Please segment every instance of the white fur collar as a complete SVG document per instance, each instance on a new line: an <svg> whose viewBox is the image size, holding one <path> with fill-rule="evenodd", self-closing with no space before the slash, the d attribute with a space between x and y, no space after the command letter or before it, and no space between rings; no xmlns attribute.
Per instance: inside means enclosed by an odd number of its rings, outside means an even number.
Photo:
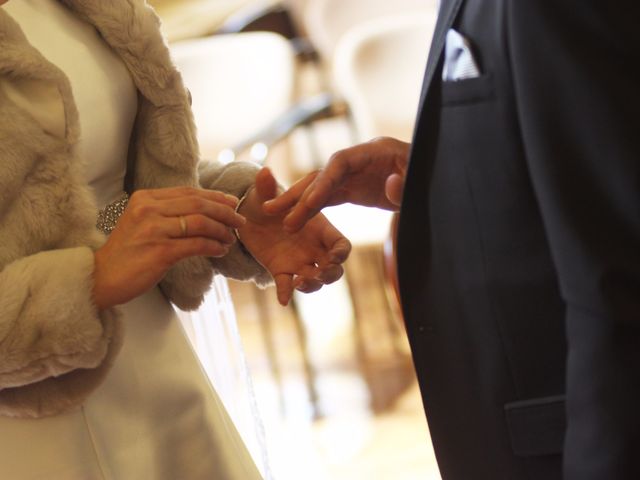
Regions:
<svg viewBox="0 0 640 480"><path fill-rule="evenodd" d="M129 70L140 94L140 105L132 144L130 168L133 172L130 184L132 188L154 188L175 185L196 185L196 167L199 157L194 125L187 92L180 76L172 61L166 44L159 30L159 20L154 11L142 0L59 0L96 28L106 42L121 58ZM8 14L0 9L0 75L49 81L57 85L65 105L67 142L74 145L79 135L77 112L67 77L30 45L19 27Z"/></svg>

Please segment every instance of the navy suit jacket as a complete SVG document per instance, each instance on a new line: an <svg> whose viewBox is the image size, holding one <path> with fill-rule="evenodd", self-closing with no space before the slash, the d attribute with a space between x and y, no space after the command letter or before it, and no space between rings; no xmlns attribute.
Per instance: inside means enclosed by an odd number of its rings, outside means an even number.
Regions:
<svg viewBox="0 0 640 480"><path fill-rule="evenodd" d="M636 67L640 60L639 11L636 1L560 0L443 0L428 62L413 143L399 227L399 278L405 319L437 459L445 480L508 479L640 479L640 339L640 79ZM452 27L468 38L481 71L480 77L452 82L441 81L443 43L447 30Z"/></svg>

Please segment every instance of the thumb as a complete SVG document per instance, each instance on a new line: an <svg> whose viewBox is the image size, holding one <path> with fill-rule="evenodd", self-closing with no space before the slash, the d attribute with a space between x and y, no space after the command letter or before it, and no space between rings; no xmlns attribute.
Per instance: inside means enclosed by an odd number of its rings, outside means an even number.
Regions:
<svg viewBox="0 0 640 480"><path fill-rule="evenodd" d="M256 192L261 203L267 200L275 198L277 194L277 183L271 171L268 167L263 167L258 173L255 179L255 184Z"/></svg>
<svg viewBox="0 0 640 480"><path fill-rule="evenodd" d="M385 192L386 196L390 203L398 207L400 206L402 200L402 196L404 184L404 179L402 175L398 174L391 174L387 179L385 185Z"/></svg>
<svg viewBox="0 0 640 480"><path fill-rule="evenodd" d="M273 276L275 281L277 298L279 303L283 306L287 306L291 299L293 291L293 280L292 275L288 274L277 274Z"/></svg>

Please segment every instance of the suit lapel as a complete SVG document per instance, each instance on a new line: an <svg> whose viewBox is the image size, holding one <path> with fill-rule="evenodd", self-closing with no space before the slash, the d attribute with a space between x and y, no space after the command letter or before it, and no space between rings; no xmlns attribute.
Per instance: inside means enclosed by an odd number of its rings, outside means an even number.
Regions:
<svg viewBox="0 0 640 480"><path fill-rule="evenodd" d="M428 93L430 89L441 58L447 32L452 25L463 3L463 0L443 0L434 32L426 67L410 157L409 169L407 173L398 231L398 270L403 308L408 325L415 319L421 318L422 299L416 300L416 295L420 296L421 290L419 286L426 284L427 265L428 261L416 261L415 254L427 255L430 238L428 216L428 196L430 169L433 158L425 149L429 150L435 148L427 124L436 112L428 110Z"/></svg>
<svg viewBox="0 0 640 480"><path fill-rule="evenodd" d="M422 111L423 105L428 91L433 79L445 42L447 32L451 27L464 0L442 0L442 3L436 24L427 62L426 70L424 76L418 112Z"/></svg>

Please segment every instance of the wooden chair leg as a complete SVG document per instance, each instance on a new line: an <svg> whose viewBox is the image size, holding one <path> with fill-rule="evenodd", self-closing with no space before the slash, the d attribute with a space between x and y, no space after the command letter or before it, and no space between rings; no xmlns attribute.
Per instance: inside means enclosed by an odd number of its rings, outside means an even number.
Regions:
<svg viewBox="0 0 640 480"><path fill-rule="evenodd" d="M253 294L256 307L259 313L259 322L265 349L270 369L277 389L279 409L283 416L286 412L282 374L274 343L273 320L269 307L267 299L267 291L252 286Z"/></svg>
<svg viewBox="0 0 640 480"><path fill-rule="evenodd" d="M292 298L290 304L293 314L293 319L296 332L301 353L306 384L310 403L312 408L314 421L323 417L319 405L319 395L316 386L317 373L310 356L309 352L307 336L305 326L301 317L295 298Z"/></svg>

